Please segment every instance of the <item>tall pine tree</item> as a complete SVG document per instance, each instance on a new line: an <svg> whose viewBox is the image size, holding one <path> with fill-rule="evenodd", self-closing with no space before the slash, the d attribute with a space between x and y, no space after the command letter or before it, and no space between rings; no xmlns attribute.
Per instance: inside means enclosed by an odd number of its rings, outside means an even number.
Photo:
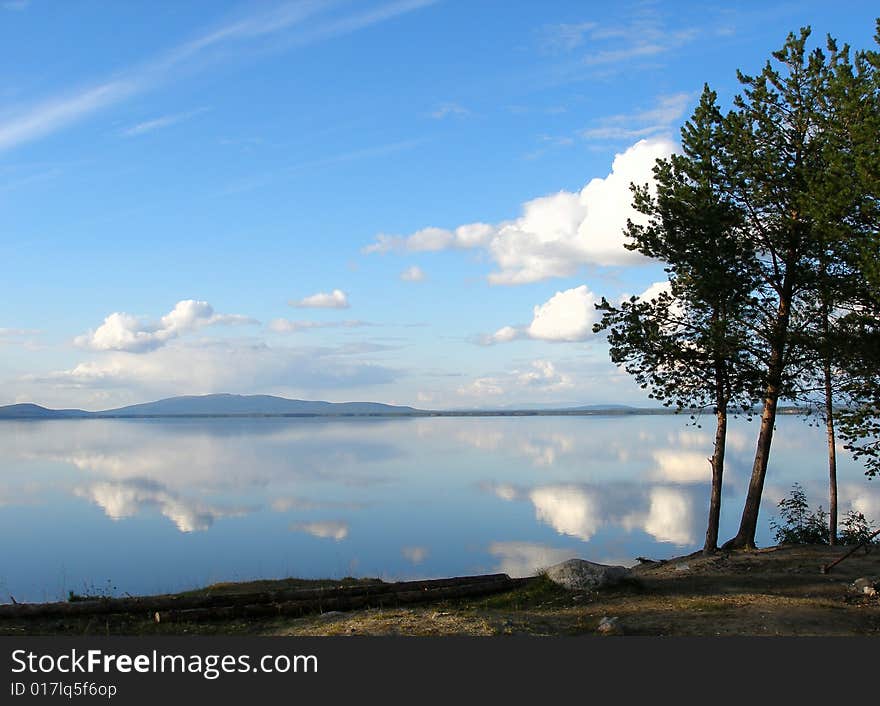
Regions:
<svg viewBox="0 0 880 706"><path fill-rule="evenodd" d="M714 448L710 462L712 485L704 551L708 553L717 549L728 414L731 408L749 409L755 396L757 351L753 347L747 323L753 318L751 297L757 271L755 257L742 237L743 214L726 197L718 130L721 120L714 93L706 86L694 114L681 131L683 154L659 161L654 170L654 188L634 186L634 207L649 218L647 226L628 223L629 248L665 262L669 288L648 301L634 297L616 307L604 298L598 307L605 312L595 331L607 330L612 360L621 365L665 405L680 408L711 408L716 420Z"/></svg>

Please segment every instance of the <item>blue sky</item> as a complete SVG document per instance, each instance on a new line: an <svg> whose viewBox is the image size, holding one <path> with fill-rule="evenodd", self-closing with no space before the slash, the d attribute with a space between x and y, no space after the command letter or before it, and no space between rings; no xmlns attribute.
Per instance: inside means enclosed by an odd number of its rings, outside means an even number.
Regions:
<svg viewBox="0 0 880 706"><path fill-rule="evenodd" d="M263 393L338 401L361 399L444 408L550 403L646 402L643 393L608 361L607 346L590 333L595 297L642 293L663 278L662 269L623 250L621 231L629 211L628 183L647 181L654 159L675 149L678 131L707 81L725 106L738 89L736 69L756 73L789 32L809 23L817 39L829 33L857 48L871 45L876 4L811 2L640 2L620 3L405 0L262 2L147 2L0 0L0 249L5 295L0 305L0 404L24 401L98 409L174 395L216 392Z"/></svg>

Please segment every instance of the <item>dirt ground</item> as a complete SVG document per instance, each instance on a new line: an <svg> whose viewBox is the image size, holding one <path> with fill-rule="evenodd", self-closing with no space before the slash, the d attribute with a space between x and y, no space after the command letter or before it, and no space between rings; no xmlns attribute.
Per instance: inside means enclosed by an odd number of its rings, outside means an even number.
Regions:
<svg viewBox="0 0 880 706"><path fill-rule="evenodd" d="M844 549L814 546L790 546L706 557L696 554L660 563L640 565L633 570L634 580L620 587L593 593L573 593L559 589L546 581L513 593L461 605L431 606L408 609L369 610L350 614L340 613L294 620L269 632L273 634L296 635L366 634L371 635L497 635L501 634L568 635L596 632L602 618L616 618L616 632L626 635L723 636L727 635L750 636L762 635L817 636L880 635L880 598L857 594L850 588L855 578L868 577L880 582L880 546L866 555L862 549L823 575L819 568L845 553Z"/></svg>
<svg viewBox="0 0 880 706"><path fill-rule="evenodd" d="M0 620L0 634L169 634L354 635L564 635L595 634L603 618L616 618L612 634L662 636L880 636L880 597L854 593L851 583L862 576L880 582L880 545L866 553L862 549L823 575L821 567L845 553L846 549L817 546L787 546L747 552L721 553L707 558L699 554L634 567L632 579L619 586L597 592L569 592L542 578L508 593L477 599L465 599L417 606L323 613L302 618L274 618L256 621L235 620L157 625L139 616L69 620ZM274 582L260 582L262 589Z"/></svg>

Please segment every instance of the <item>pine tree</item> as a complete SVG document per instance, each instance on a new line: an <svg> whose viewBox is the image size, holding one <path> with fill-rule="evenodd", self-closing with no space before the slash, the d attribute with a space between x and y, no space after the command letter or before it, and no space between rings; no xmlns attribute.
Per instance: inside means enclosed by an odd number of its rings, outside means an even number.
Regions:
<svg viewBox="0 0 880 706"><path fill-rule="evenodd" d="M756 272L755 256L741 236L743 214L723 196L727 188L721 168L720 117L714 92L705 87L696 111L681 131L683 154L659 161L654 170L654 191L648 185L634 186L634 207L650 219L646 226L628 223L629 248L665 262L669 288L648 301L634 297L616 307L603 298L598 307L605 312L595 331L607 330L612 360L621 365L644 387L651 390L650 396L678 409L711 407L716 419L714 450L711 458L712 486L704 552L710 553L717 548L728 412L730 408L750 409L756 388L755 352L748 330Z"/></svg>
<svg viewBox="0 0 880 706"><path fill-rule="evenodd" d="M734 109L724 118L728 162L724 165L731 187L730 196L746 215L745 230L758 257L760 282L756 294L760 314L757 325L768 345L760 428L754 462L739 529L724 548L754 547L760 504L767 470L779 399L796 389L802 361L796 341L814 315L815 291L820 279L817 273L827 252L827 202L823 199L835 185L828 163L828 96L831 71L823 51L817 49L808 54L805 46L811 30L803 28L798 35L790 34L782 49L773 53L778 69L768 61L759 76L737 75L745 90L734 99Z"/></svg>
<svg viewBox="0 0 880 706"><path fill-rule="evenodd" d="M880 137L880 53L876 49L858 52L850 63L848 46L839 50L830 39L832 75L828 100L832 110L834 143L831 162L836 175L849 186L833 196L839 212L835 249L839 261L846 262L857 275L854 279L855 293L842 321L840 356L844 373L841 388L846 404L838 411L840 434L856 458L864 461L867 475L874 477L880 470L880 313ZM880 18L874 40L880 46Z"/></svg>

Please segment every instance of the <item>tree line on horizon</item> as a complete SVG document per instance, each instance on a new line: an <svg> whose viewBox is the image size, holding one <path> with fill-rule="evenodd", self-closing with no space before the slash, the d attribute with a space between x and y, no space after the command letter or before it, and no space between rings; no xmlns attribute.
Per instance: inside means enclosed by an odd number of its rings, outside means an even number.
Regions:
<svg viewBox="0 0 880 706"><path fill-rule="evenodd" d="M716 93L706 84L694 113L681 129L681 153L656 161L652 184L632 185L634 209L646 217L644 225L628 221L626 247L664 263L669 283L656 297L612 303L603 297L597 307L603 314L593 331L607 333L612 361L624 367L653 398L676 409L711 409L716 420L705 553L717 551L728 414L761 412L752 472L737 534L722 546L726 549L753 548L779 402L788 401L817 413L827 432L829 479L828 542L837 542L836 444L839 438L872 478L880 471L880 82L880 52L875 48L856 52L828 37L823 48L806 49L811 32L809 26L791 34L756 76L737 72L742 89L726 113L719 108ZM876 19L875 43L880 47L880 18Z"/></svg>

